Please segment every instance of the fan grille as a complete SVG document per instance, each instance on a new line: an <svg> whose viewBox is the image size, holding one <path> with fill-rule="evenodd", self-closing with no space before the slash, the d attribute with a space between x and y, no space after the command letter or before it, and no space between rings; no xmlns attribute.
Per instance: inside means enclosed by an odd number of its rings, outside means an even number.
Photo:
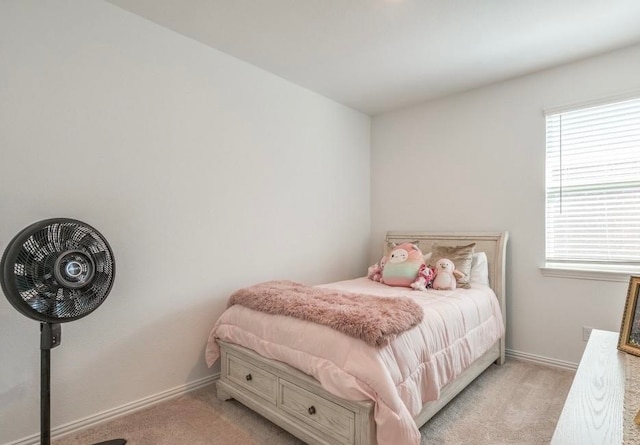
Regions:
<svg viewBox="0 0 640 445"><path fill-rule="evenodd" d="M115 272L115 264L112 252L107 242L97 230L82 222L68 219L53 219L39 222L28 227L15 237L7 248L2 260L3 281L2 286L9 301L23 314L40 321L61 322L74 320L88 314L97 308L107 296L113 283Z"/></svg>

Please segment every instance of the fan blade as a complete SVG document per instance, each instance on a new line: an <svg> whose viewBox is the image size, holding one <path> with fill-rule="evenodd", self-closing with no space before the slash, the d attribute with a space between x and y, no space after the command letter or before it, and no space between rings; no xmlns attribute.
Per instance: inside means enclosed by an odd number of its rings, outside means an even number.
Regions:
<svg viewBox="0 0 640 445"><path fill-rule="evenodd" d="M16 256L15 263L23 266L25 274L32 272L33 267L39 263L38 257L29 250L23 245Z"/></svg>
<svg viewBox="0 0 640 445"><path fill-rule="evenodd" d="M79 313L83 313L87 310L100 304L102 299L99 295L98 296L92 287L91 289L83 291L81 295L73 299L73 303L77 312Z"/></svg>
<svg viewBox="0 0 640 445"><path fill-rule="evenodd" d="M52 315L53 315L59 318L67 318L77 316L78 312L76 306L75 301L71 300L55 300L52 309Z"/></svg>
<svg viewBox="0 0 640 445"><path fill-rule="evenodd" d="M74 294L72 289L70 289L63 287L59 287L57 295L58 298L60 298L68 300L73 298Z"/></svg>
<svg viewBox="0 0 640 445"><path fill-rule="evenodd" d="M83 247L94 256L96 255L105 254L105 255L109 254L110 250L106 243L101 239L96 237L94 233L90 235L88 235L82 239Z"/></svg>
<svg viewBox="0 0 640 445"><path fill-rule="evenodd" d="M32 238L36 241L39 246L43 246L48 244L49 242L49 226L45 226L36 231L32 234L30 238Z"/></svg>
<svg viewBox="0 0 640 445"><path fill-rule="evenodd" d="M15 279L16 285L17 288L20 293L26 292L30 290L35 288L35 285L30 277L21 275L15 275Z"/></svg>
<svg viewBox="0 0 640 445"><path fill-rule="evenodd" d="M40 284L45 283L49 285L51 281L51 259L53 259L55 254L50 254L43 257L39 257L31 254L23 245L14 259L13 271L19 291L25 290L19 285L24 284L24 280L28 280L31 284L31 288L36 283Z"/></svg>
<svg viewBox="0 0 640 445"><path fill-rule="evenodd" d="M75 225L68 223L63 223L59 225L58 232L60 247L60 252L76 248L74 240Z"/></svg>
<svg viewBox="0 0 640 445"><path fill-rule="evenodd" d="M63 235L64 225L57 223L53 223L50 227L50 236L53 244L57 253L66 250L65 242L67 238Z"/></svg>
<svg viewBox="0 0 640 445"><path fill-rule="evenodd" d="M92 286L101 287L107 286L110 281L111 281L113 276L112 274L105 271L100 271L96 270L92 284Z"/></svg>
<svg viewBox="0 0 640 445"><path fill-rule="evenodd" d="M34 249L33 253L38 257L40 261L49 254L55 251L55 247L52 240L49 226L46 226L33 233L24 245L28 245L28 248ZM35 246L31 241L35 241Z"/></svg>
<svg viewBox="0 0 640 445"><path fill-rule="evenodd" d="M112 276L113 272L114 262L112 257L109 252L99 252L93 256L94 263L96 271L106 273Z"/></svg>
<svg viewBox="0 0 640 445"><path fill-rule="evenodd" d="M50 313L51 305L51 300L46 298L37 297L28 300L27 302L29 306L39 313L48 314Z"/></svg>
<svg viewBox="0 0 640 445"><path fill-rule="evenodd" d="M96 269L98 269L102 270L103 266L107 265L109 259L109 255L106 251L100 250L102 251L92 252L92 258L96 267Z"/></svg>
<svg viewBox="0 0 640 445"><path fill-rule="evenodd" d="M100 242L90 233L84 233L83 231L84 234L79 240L78 242L80 245L93 252L93 251L98 250L94 247Z"/></svg>
<svg viewBox="0 0 640 445"><path fill-rule="evenodd" d="M18 294L22 301L27 302L31 302L36 300L42 297L39 293L35 287L34 287L21 292Z"/></svg>

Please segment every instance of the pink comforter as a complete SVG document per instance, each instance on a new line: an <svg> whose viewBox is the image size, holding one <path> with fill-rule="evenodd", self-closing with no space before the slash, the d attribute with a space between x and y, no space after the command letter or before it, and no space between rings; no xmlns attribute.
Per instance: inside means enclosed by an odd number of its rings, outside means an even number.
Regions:
<svg viewBox="0 0 640 445"><path fill-rule="evenodd" d="M424 310L424 320L416 327L400 335L384 348L375 348L326 326L284 316L267 314L236 305L226 310L216 323L209 337L206 350L206 362L211 367L220 354L216 339L238 344L253 350L262 356L284 362L314 377L327 390L337 396L352 400L375 400L374 415L377 427L377 440L379 445L419 445L420 434L413 419L420 411L424 403L438 399L441 388L451 381L493 345L504 333L504 325L496 296L490 288L479 285L453 291L420 291L388 286L362 278L322 286L353 292L390 297L404 295L413 298Z"/></svg>

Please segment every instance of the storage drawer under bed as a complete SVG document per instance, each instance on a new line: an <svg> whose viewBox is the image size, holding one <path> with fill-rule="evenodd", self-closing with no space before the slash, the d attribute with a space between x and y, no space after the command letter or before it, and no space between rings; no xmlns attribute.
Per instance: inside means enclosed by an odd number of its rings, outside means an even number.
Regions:
<svg viewBox="0 0 640 445"><path fill-rule="evenodd" d="M218 396L222 399L233 397L299 437L309 444L330 445L357 445L375 443L373 432L373 403L368 401L352 402L337 398L324 390L314 379L280 362L263 362L260 357L241 347L220 341L222 364L221 375L218 385Z"/></svg>
<svg viewBox="0 0 640 445"><path fill-rule="evenodd" d="M322 431L346 444L353 444L355 414L351 411L344 408L285 380L280 379L278 406L285 412Z"/></svg>
<svg viewBox="0 0 640 445"><path fill-rule="evenodd" d="M233 355L227 354L227 360L226 373L225 377L242 387L264 398L268 401L274 404L276 403L277 385L277 378L276 376L257 367Z"/></svg>

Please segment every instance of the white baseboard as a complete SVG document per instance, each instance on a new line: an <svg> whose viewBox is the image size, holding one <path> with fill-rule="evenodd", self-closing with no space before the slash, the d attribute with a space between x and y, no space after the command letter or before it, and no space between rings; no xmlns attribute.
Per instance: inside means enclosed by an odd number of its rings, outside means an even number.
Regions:
<svg viewBox="0 0 640 445"><path fill-rule="evenodd" d="M134 401L69 423L56 427L51 430L51 438L55 439L116 418L155 405L159 403L185 394L210 384L221 376L218 372L204 378ZM40 442L40 433L12 442L5 445L38 445Z"/></svg>
<svg viewBox="0 0 640 445"><path fill-rule="evenodd" d="M578 367L578 364L570 362L554 359L536 355L523 352L506 349L505 353L507 356L515 358L549 366L552 366L575 371Z"/></svg>

